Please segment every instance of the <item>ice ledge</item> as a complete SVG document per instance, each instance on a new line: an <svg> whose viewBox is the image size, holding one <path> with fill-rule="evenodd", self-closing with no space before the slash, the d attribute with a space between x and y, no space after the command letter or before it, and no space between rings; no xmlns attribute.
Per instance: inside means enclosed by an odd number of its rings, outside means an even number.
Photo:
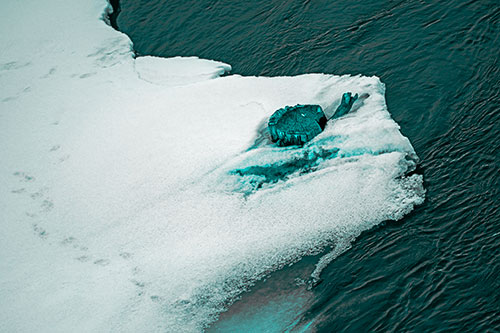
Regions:
<svg viewBox="0 0 500 333"><path fill-rule="evenodd" d="M187 57L182 57L178 56L171 58L167 58L151 56L142 56L134 59L134 68L139 78L140 79L153 84L170 87L179 86L183 86L198 82L214 79L231 71L231 65L217 61L202 59L195 56ZM106 5L103 10L101 19L109 26L116 30L116 21L114 25L112 18L114 9L111 1L107 0ZM122 48L128 52L133 52L133 45L128 36L124 35L130 44ZM117 0L115 6L119 6Z"/></svg>
<svg viewBox="0 0 500 333"><path fill-rule="evenodd" d="M231 66L221 62L210 60L201 59L197 57L182 57L164 58L149 56L135 58L135 69L140 79L155 84L165 86L182 86L194 83L208 80L216 78L226 73L231 71Z"/></svg>

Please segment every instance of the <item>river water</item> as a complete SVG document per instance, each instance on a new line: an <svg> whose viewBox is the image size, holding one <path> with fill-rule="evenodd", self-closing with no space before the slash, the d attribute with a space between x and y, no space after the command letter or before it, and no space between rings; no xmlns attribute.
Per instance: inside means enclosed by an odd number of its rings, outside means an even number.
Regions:
<svg viewBox="0 0 500 333"><path fill-rule="evenodd" d="M401 127L401 132L409 138L421 160L420 169L425 179L426 201L401 221L384 223L362 234L349 250L333 261L322 273L323 282L305 296L296 294L294 299L308 298L299 305L280 303L292 322L266 326L266 306L276 298L276 289L280 289L280 295L294 295L300 288L289 282L315 258L307 258L296 266L274 274L236 302L211 329L218 330L250 330L363 331L500 331L500 218L499 214L500 166L500 4L497 0L463 1L454 0L402 1L369 0L356 2L336 1L237 1L120 0L121 11L115 25L132 38L137 55L176 56L195 56L222 61L232 65L234 73L244 75L285 76L318 72L322 73L376 75L386 84L386 100L392 116Z"/></svg>

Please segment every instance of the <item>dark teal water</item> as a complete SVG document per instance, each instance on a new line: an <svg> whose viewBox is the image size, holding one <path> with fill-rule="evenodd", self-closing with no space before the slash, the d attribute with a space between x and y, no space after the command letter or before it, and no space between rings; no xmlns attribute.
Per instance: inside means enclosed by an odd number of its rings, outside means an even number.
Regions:
<svg viewBox="0 0 500 333"><path fill-rule="evenodd" d="M466 1L449 0L415 1L274 1L254 0L242 2L234 1L122 0L117 23L119 29L130 36L138 55L178 56L194 55L232 64L234 73L246 75L293 75L313 72L376 75L386 84L389 111L412 143L420 158L427 191L426 202L401 221L386 223L361 235L351 249L332 262L322 274L325 281L313 290L314 299L296 313L296 326L310 322L309 331L335 331L500 331L500 157L500 4L498 0ZM266 301L266 281L234 305L220 320L227 321L234 314L245 310L246 299ZM278 279L285 273L277 273Z"/></svg>

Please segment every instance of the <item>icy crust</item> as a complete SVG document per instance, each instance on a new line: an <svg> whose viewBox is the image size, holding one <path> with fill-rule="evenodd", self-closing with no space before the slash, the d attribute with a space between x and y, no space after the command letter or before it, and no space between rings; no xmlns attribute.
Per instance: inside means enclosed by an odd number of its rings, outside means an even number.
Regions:
<svg viewBox="0 0 500 333"><path fill-rule="evenodd" d="M320 75L274 78L229 76L213 79L228 68L223 65L193 58L180 60L134 59L129 38L100 22L105 1L4 1L0 6L2 16L0 41L5 48L0 55L0 216L0 331L201 331L240 293L266 274L334 244L345 250L358 234L385 220L398 220L423 201L422 177L405 175L415 167L416 154L386 110L383 84L376 77ZM275 110L285 105L320 104L328 115L346 90L371 96L353 112L331 124L309 144L301 148L277 148L267 141L264 123ZM177 86L172 78L183 71L187 73ZM158 66L158 76L149 82L138 75L154 75ZM329 257L318 263L317 275Z"/></svg>
<svg viewBox="0 0 500 333"><path fill-rule="evenodd" d="M135 68L140 78L151 83L167 86L180 86L212 79L216 78L231 71L231 66L220 62L210 60L200 59L197 57L184 57L162 58L150 56L139 57L135 61Z"/></svg>

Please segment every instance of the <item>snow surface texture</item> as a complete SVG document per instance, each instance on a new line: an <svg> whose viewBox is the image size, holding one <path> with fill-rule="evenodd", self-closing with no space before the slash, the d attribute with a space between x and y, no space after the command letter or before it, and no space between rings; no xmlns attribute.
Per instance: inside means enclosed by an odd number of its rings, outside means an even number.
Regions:
<svg viewBox="0 0 500 333"><path fill-rule="evenodd" d="M240 293L265 274L336 243L346 248L359 233L387 219L399 219L423 199L422 177L404 175L414 167L416 157L410 142L400 134L398 125L389 117L384 98L384 85L375 77L353 77L316 74L275 78L230 76L215 78L231 68L222 63L191 58L162 59L149 57L134 59L130 39L106 25L101 18L109 8L104 0L9 1L0 3L0 162L0 331L200 331ZM342 92L369 93L370 97L352 113L327 126L326 130L303 148L276 148L266 140L265 121L275 110L286 105L319 104L328 111L339 103ZM317 276L323 266L338 253L323 258L313 276Z"/></svg>

